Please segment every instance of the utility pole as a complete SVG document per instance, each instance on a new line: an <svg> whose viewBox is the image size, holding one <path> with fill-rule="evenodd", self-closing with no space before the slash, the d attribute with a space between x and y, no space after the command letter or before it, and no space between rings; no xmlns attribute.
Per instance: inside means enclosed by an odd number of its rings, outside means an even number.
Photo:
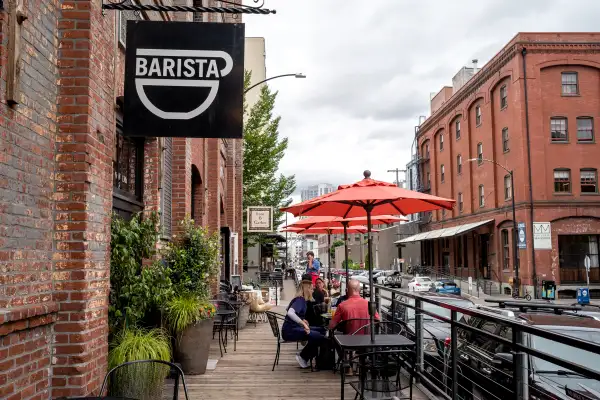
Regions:
<svg viewBox="0 0 600 400"><path fill-rule="evenodd" d="M400 187L399 173L406 173L406 170L401 169L397 168L396 168L392 170L387 170L388 173L395 173L396 175L396 180L395 182L398 187Z"/></svg>

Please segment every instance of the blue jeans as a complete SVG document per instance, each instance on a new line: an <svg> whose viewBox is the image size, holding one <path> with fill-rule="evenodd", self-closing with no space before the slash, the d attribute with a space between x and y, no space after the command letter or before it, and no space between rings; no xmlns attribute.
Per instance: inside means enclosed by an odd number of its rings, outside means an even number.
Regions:
<svg viewBox="0 0 600 400"><path fill-rule="evenodd" d="M282 335L283 339L287 341L307 341L307 345L300 351L300 356L307 361L317 356L319 348L324 339L325 329L322 327L310 327L310 333L306 333L303 327L297 326L290 329L283 330Z"/></svg>

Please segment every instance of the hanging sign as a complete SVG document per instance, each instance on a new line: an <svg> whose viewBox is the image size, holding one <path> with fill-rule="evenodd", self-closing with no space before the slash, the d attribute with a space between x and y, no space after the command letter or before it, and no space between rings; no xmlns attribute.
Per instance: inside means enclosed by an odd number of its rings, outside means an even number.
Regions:
<svg viewBox="0 0 600 400"><path fill-rule="evenodd" d="M151 137L242 138L244 61L244 24L174 22L131 20L127 22L127 41L125 69L124 120L124 136Z"/></svg>
<svg viewBox="0 0 600 400"><path fill-rule="evenodd" d="M526 238L525 223L518 223L517 228L518 238L518 242L517 242L519 250L520 249L526 249Z"/></svg>
<svg viewBox="0 0 600 400"><path fill-rule="evenodd" d="M273 207L253 206L247 207L247 232L273 232Z"/></svg>

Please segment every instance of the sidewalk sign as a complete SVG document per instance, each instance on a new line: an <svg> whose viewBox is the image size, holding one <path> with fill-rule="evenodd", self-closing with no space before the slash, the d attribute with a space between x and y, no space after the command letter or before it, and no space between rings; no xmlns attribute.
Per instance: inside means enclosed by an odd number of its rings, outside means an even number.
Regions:
<svg viewBox="0 0 600 400"><path fill-rule="evenodd" d="M589 290L586 286L586 288L578 288L577 291L577 302L582 305L589 304L590 300Z"/></svg>

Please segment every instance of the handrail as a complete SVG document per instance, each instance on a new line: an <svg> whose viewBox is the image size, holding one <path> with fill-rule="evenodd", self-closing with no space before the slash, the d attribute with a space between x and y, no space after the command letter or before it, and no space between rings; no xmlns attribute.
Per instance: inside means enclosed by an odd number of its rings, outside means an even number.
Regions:
<svg viewBox="0 0 600 400"><path fill-rule="evenodd" d="M512 341L486 331L475 328L467 324L444 317L423 309L418 308L417 302L429 303L450 310L453 315L459 312L465 315L481 318L492 321L498 321L512 328L513 332L524 332L600 355L600 344L583 340L575 337L555 333L551 331L524 324L518 320L478 309L466 308L440 301L415 293L402 291L379 285L373 285L379 292L386 291L394 294L393 298L380 295L380 298L396 303L400 302L394 298L398 295L416 300L414 305L400 301L402 305L415 310L415 314L420 313L430 316L438 320L468 331L483 335L510 346L514 349L573 371L596 380L600 380L600 372L550 355L529 347L520 343L515 343L515 333Z"/></svg>

